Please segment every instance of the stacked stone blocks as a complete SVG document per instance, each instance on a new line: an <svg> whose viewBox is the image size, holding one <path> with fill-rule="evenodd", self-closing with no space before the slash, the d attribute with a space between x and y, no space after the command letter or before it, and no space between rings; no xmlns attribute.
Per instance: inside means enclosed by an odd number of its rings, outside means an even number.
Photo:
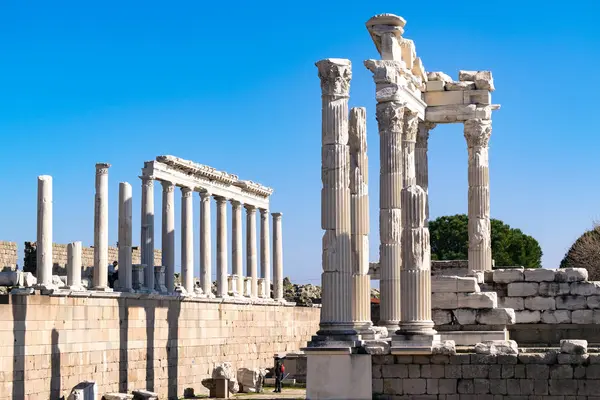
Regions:
<svg viewBox="0 0 600 400"><path fill-rule="evenodd" d="M14 269L17 267L18 257L18 253L17 244L14 242L0 241L0 270L1 270L7 267L10 269Z"/></svg>

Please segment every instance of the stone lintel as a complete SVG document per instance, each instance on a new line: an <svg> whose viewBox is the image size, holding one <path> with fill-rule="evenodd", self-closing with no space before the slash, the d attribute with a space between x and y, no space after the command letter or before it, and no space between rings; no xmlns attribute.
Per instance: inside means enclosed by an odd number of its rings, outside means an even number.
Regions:
<svg viewBox="0 0 600 400"><path fill-rule="evenodd" d="M470 119L477 118L485 120L491 120L491 112L500 108L500 105L481 105L469 104L467 105L451 105L431 106L427 107L425 114L425 122L442 123L449 123L464 122Z"/></svg>
<svg viewBox="0 0 600 400"><path fill-rule="evenodd" d="M463 91L435 91L425 92L423 95L424 100L429 108L431 106L456 105L467 105L471 104L482 105L491 105L491 93L486 90L465 90Z"/></svg>

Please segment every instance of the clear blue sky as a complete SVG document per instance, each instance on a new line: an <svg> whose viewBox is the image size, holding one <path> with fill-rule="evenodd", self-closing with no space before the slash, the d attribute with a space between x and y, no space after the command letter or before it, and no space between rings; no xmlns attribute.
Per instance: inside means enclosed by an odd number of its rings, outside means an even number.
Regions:
<svg viewBox="0 0 600 400"><path fill-rule="evenodd" d="M319 283L321 264L320 193L320 88L314 61L329 57L351 58L354 66L350 105L367 107L371 182L371 261L377 258L378 141L373 79L361 62L378 56L363 23L373 15L382 12L396 13L407 19L405 37L412 38L428 72L442 70L456 78L459 69L492 69L497 87L492 99L503 107L494 114L490 154L492 215L538 239L543 247L545 267L556 267L574 239L600 217L600 145L598 111L600 44L597 19L600 9L597 1L543 2L492 1L482 3L437 1L419 2L321 1L286 2L118 1L29 1L5 0L0 3L0 189L0 239L22 242L36 238L36 176L46 173L54 177L54 238L59 244L81 239L85 245L93 244L94 163L110 162L110 243L117 241L117 198L119 181L132 182L134 199L134 243L139 244L140 188L139 174L144 161L166 153L203 163L273 187L272 211L283 211L285 274L297 281ZM430 140L430 200L432 217L467 212L467 154L461 126L444 126L433 131ZM156 192L156 240L160 248L160 190ZM175 221L180 222L179 194ZM194 217L198 222L198 200L196 196Z"/></svg>

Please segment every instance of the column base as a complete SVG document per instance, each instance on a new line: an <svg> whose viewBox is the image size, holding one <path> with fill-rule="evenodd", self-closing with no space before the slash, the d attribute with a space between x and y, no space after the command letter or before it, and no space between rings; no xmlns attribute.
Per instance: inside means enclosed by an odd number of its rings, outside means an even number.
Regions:
<svg viewBox="0 0 600 400"><path fill-rule="evenodd" d="M392 336L391 343L391 354L396 355L423 355L432 354L433 350L433 347L441 342L441 337L437 334L402 334Z"/></svg>
<svg viewBox="0 0 600 400"><path fill-rule="evenodd" d="M395 335L435 335L437 332L433 329L435 325L432 321L412 321L410 322L401 322L395 331Z"/></svg>

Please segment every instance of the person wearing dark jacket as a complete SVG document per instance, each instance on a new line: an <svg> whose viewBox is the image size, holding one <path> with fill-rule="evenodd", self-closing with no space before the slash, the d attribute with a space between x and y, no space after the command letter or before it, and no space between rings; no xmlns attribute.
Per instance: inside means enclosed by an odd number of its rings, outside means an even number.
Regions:
<svg viewBox="0 0 600 400"><path fill-rule="evenodd" d="M282 360L278 358L276 361L275 370L275 388L274 392L281 393L282 389L282 381L285 370L285 368Z"/></svg>

